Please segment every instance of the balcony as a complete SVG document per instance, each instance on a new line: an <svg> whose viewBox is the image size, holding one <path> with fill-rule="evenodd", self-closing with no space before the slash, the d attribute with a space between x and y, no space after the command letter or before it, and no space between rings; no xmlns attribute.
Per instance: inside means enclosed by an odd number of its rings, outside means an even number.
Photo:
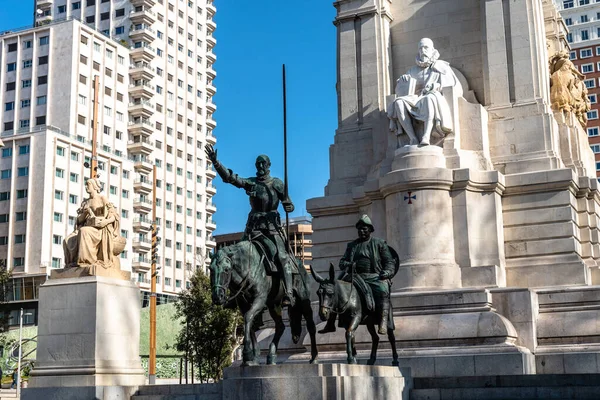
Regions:
<svg viewBox="0 0 600 400"><path fill-rule="evenodd" d="M213 202L211 201L210 201L206 203L206 207L205 209L208 214L212 214L216 213L217 209Z"/></svg>
<svg viewBox="0 0 600 400"><path fill-rule="evenodd" d="M128 141L127 148L132 154L140 154L149 155L153 152L154 148L154 144L147 139L143 138L137 137L137 140L132 140Z"/></svg>
<svg viewBox="0 0 600 400"><path fill-rule="evenodd" d="M207 77L209 77L211 79L215 79L217 75L216 71L210 66L211 67L207 67L206 71Z"/></svg>
<svg viewBox="0 0 600 400"><path fill-rule="evenodd" d="M216 8L213 3L212 1L207 1L206 7L206 11L208 15L213 16L216 14Z"/></svg>
<svg viewBox="0 0 600 400"><path fill-rule="evenodd" d="M130 55L134 61L138 61L142 60L148 62L152 61L156 55L156 50L152 47L146 44L136 47L130 47Z"/></svg>
<svg viewBox="0 0 600 400"><path fill-rule="evenodd" d="M129 85L129 94L134 97L143 97L147 99L151 98L155 92L155 87L146 82L140 82L133 84Z"/></svg>
<svg viewBox="0 0 600 400"><path fill-rule="evenodd" d="M209 194L213 195L216 194L216 188L212 183L208 183L206 187L206 193Z"/></svg>
<svg viewBox="0 0 600 400"><path fill-rule="evenodd" d="M152 192L153 186L152 182L148 179L147 178L143 179L136 179L133 186L136 193L139 193L148 195Z"/></svg>
<svg viewBox="0 0 600 400"><path fill-rule="evenodd" d="M133 228L135 232L147 232L151 230L152 228L152 222L150 219L143 217L135 217L133 221Z"/></svg>
<svg viewBox="0 0 600 400"><path fill-rule="evenodd" d="M217 26L216 22L211 18L210 18L206 20L207 29L209 32L213 32L216 30Z"/></svg>
<svg viewBox="0 0 600 400"><path fill-rule="evenodd" d="M149 288L151 284L151 280L147 279L132 278L132 282L134 282L138 287ZM141 270L137 271L136 269L134 272L142 272Z"/></svg>
<svg viewBox="0 0 600 400"><path fill-rule="evenodd" d="M37 1L36 5L38 9L42 9L51 7L53 5L54 1L55 0L37 0Z"/></svg>
<svg viewBox="0 0 600 400"><path fill-rule="evenodd" d="M145 174L152 172L153 168L153 164L149 157L141 155L136 155L131 158L134 163L134 168L137 172Z"/></svg>
<svg viewBox="0 0 600 400"><path fill-rule="evenodd" d="M217 174L213 166L211 165L212 166L207 166L206 171L206 175L209 179L213 179L215 178Z"/></svg>
<svg viewBox="0 0 600 400"><path fill-rule="evenodd" d="M213 84L212 80L207 80L206 87L206 89L210 96L214 96L216 94L217 90L215 86Z"/></svg>
<svg viewBox="0 0 600 400"><path fill-rule="evenodd" d="M128 132L133 135L144 135L149 136L153 133L154 129L154 125L147 121L148 120L141 119L137 120L131 121L128 124Z"/></svg>
<svg viewBox="0 0 600 400"><path fill-rule="evenodd" d="M151 264L149 259L145 257L135 257L132 261L132 269L136 272L146 272L150 270L151 268Z"/></svg>
<svg viewBox="0 0 600 400"><path fill-rule="evenodd" d="M147 8L138 11L134 10L130 13L130 19L133 24L139 24L152 25L156 20L156 14Z"/></svg>
<svg viewBox="0 0 600 400"><path fill-rule="evenodd" d="M206 239L205 244L207 248L212 249L216 248L216 241L215 243L214 238L211 237Z"/></svg>
<svg viewBox="0 0 600 400"><path fill-rule="evenodd" d="M216 121L213 119L211 115L207 115L206 124L210 129L215 129L217 125Z"/></svg>
<svg viewBox="0 0 600 400"><path fill-rule="evenodd" d="M210 32L206 37L206 41L208 48L209 51L216 46L216 42L217 42L213 35Z"/></svg>
<svg viewBox="0 0 600 400"><path fill-rule="evenodd" d="M207 60L212 63L215 63L217 59L217 57L211 50L207 51L206 56Z"/></svg>
<svg viewBox="0 0 600 400"><path fill-rule="evenodd" d="M142 26L137 28L133 27L130 29L129 34L130 39L134 41L143 41L152 42L156 37L156 31L147 26Z"/></svg>
<svg viewBox="0 0 600 400"><path fill-rule="evenodd" d="M216 223L211 219L213 218L208 218L206 221L206 228L207 230L212 232L212 231L216 230Z"/></svg>
<svg viewBox="0 0 600 400"><path fill-rule="evenodd" d="M146 239L139 238L132 240L132 247L134 251L139 253L140 252L145 253L150 251L152 247L151 241Z"/></svg>
<svg viewBox="0 0 600 400"><path fill-rule="evenodd" d="M206 107L209 112L210 113L214 113L216 111L217 107L212 101L208 101L206 104Z"/></svg>
<svg viewBox="0 0 600 400"><path fill-rule="evenodd" d="M146 214L152 211L152 203L149 201L143 198L136 198L133 203L133 207L136 213L137 212L138 212Z"/></svg>
<svg viewBox="0 0 600 400"><path fill-rule="evenodd" d="M156 1L154 0L130 0L130 2L134 7L139 6L144 6L148 8L149 8L153 7L156 3Z"/></svg>
<svg viewBox="0 0 600 400"><path fill-rule="evenodd" d="M134 80L144 80L149 81L155 77L155 69L150 66L149 64L140 62L135 64L130 65L129 69L130 77Z"/></svg>
<svg viewBox="0 0 600 400"><path fill-rule="evenodd" d="M206 131L206 135L205 137L207 142L213 145L214 145L217 143L217 139L214 134L213 136L212 130L208 130Z"/></svg>
<svg viewBox="0 0 600 400"><path fill-rule="evenodd" d="M146 100L138 99L132 103L129 103L128 111L129 111L131 117L141 117L150 118L154 113L154 105Z"/></svg>

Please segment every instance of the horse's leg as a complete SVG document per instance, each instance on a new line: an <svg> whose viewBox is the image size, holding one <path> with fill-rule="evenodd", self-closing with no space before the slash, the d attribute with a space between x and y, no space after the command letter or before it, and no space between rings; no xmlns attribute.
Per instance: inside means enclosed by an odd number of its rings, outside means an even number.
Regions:
<svg viewBox="0 0 600 400"><path fill-rule="evenodd" d="M394 366L398 366L399 365L397 349L396 348L396 342L395 337L394 330L390 329L387 330L388 337L392 351L393 357L392 365Z"/></svg>
<svg viewBox="0 0 600 400"><path fill-rule="evenodd" d="M355 339L355 332L359 325L360 321L360 315L356 315L349 323L346 332L346 342L347 358L348 364L357 364L356 358Z"/></svg>
<svg viewBox="0 0 600 400"><path fill-rule="evenodd" d="M309 334L311 341L311 358L310 363L314 364L318 363L317 356L318 358L318 351L316 343L316 326L313 319L313 311L311 305L310 300L304 300L301 305L302 309L302 313L305 319L306 323L307 330Z"/></svg>
<svg viewBox="0 0 600 400"><path fill-rule="evenodd" d="M281 337L285 331L285 327L282 316L282 309L278 304L277 306L271 305L269 308L269 312L275 324L275 333L272 341L269 346L269 350L267 358L267 365L276 365L276 360L278 345Z"/></svg>
<svg viewBox="0 0 600 400"><path fill-rule="evenodd" d="M372 345L370 357L367 363L367 365L374 365L376 360L379 341L380 339L374 324L371 320L367 324L367 328L371 336L372 340Z"/></svg>
<svg viewBox="0 0 600 400"><path fill-rule="evenodd" d="M253 350L251 337L251 333L248 326L252 326L252 321L247 321L248 316L248 312L251 306L245 302L241 302L239 305L240 311L243 317L244 321L244 337L242 346L243 348L242 353L243 359L243 363L245 364L253 359Z"/></svg>
<svg viewBox="0 0 600 400"><path fill-rule="evenodd" d="M254 351L254 359L256 360L257 364L259 364L260 352L261 352L259 347L258 347L256 335L256 330L252 330L251 336L253 349Z"/></svg>
<svg viewBox="0 0 600 400"><path fill-rule="evenodd" d="M250 305L248 310L244 315L244 339L243 366L258 365L258 361L256 353L256 337L253 328L253 322L258 313L262 312L266 299L261 297L259 297Z"/></svg>

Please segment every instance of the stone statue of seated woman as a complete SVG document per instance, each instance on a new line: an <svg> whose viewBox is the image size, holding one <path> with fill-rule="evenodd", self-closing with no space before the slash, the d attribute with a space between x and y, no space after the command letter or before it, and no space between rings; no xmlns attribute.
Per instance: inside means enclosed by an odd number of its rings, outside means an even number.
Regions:
<svg viewBox="0 0 600 400"><path fill-rule="evenodd" d="M79 208L74 232L65 238L63 245L66 268L78 267L87 269L87 275L120 275L120 263L119 256L125 246L125 238L120 236L120 216L113 204L104 196L99 194L102 188L98 178L91 178L86 181L86 191L90 197L84 200ZM114 274L101 273L100 270L116 270Z"/></svg>

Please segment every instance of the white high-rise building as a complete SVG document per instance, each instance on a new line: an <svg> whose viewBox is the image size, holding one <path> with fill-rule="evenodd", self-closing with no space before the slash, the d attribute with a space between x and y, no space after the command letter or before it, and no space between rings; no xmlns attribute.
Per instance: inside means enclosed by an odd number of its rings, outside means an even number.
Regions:
<svg viewBox="0 0 600 400"><path fill-rule="evenodd" d="M15 269L15 300L35 302L37 286L50 271L63 265L62 239L72 231L77 209L85 196L84 183L90 172L84 165L91 155L91 128L93 116L93 78L99 77L98 132L99 174L107 196L121 212L121 231L128 241L121 268L130 270L142 290L149 291L152 182L152 166L157 165L157 218L160 231L158 289L160 301L183 290L196 267L205 265L206 254L214 247L212 215L216 210L210 198L216 193L212 181L216 174L204 155L204 144L216 142L212 132L216 125L212 116L216 108L211 99L216 90L212 82L216 75L212 66L216 59L213 53L215 24L212 19L216 11L211 0L89 0L85 1L37 0L35 28L0 33L0 134L5 146L0 154L0 259Z"/></svg>

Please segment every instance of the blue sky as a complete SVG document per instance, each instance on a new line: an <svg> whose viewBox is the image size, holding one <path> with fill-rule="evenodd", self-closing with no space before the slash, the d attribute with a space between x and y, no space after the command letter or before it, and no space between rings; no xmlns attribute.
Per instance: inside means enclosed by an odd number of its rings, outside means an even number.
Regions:
<svg viewBox="0 0 600 400"><path fill-rule="evenodd" d="M272 163L272 175L283 178L283 133L281 67L285 62L287 71L288 139L288 171L290 195L297 208L292 216L304 215L307 198L322 196L329 177L329 150L337 124L335 84L336 40L333 0L311 0L295 1L265 0L261 2L242 0L215 0L217 29L215 33L217 45L214 51L217 56L215 85L218 91L214 99L218 108L215 114L218 156L222 163L242 176L253 176L255 172L254 163L256 156L263 153L270 156ZM218 192L214 199L218 209L214 217L217 224L217 234L243 230L249 207L245 191L226 185L217 177L215 181ZM32 22L33 0L0 0L0 31L28 25Z"/></svg>

